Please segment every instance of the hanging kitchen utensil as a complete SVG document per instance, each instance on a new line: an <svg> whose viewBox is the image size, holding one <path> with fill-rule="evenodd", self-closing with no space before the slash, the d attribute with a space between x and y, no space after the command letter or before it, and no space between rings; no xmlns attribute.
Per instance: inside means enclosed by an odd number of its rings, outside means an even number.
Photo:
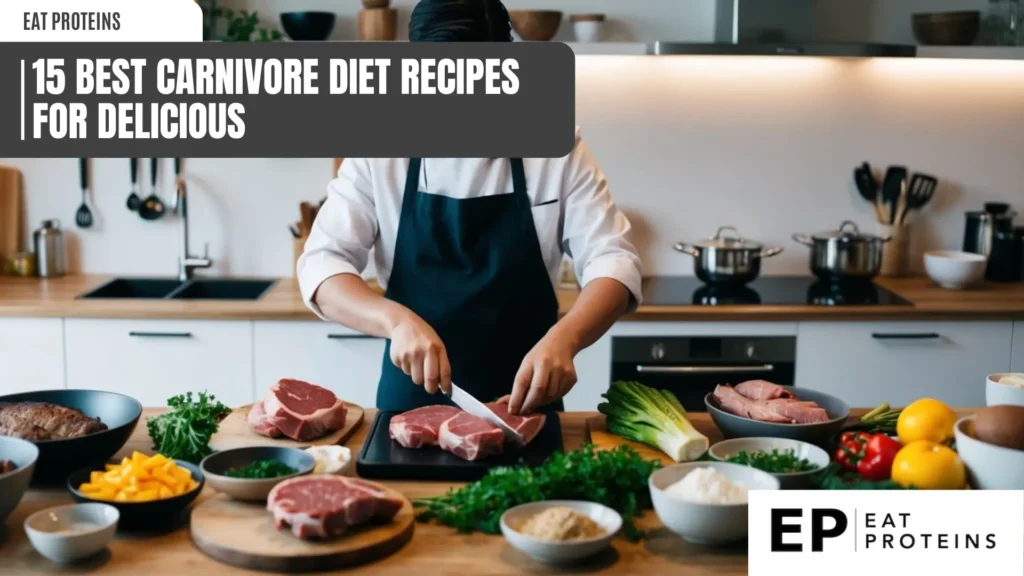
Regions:
<svg viewBox="0 0 1024 576"><path fill-rule="evenodd" d="M907 189L907 195L906 204L899 218L898 223L902 224L905 220L908 214L912 211L920 210L928 204L932 199L937 188L938 183L936 178L925 174L918 173L913 176Z"/></svg>
<svg viewBox="0 0 1024 576"><path fill-rule="evenodd" d="M861 197L865 199L871 206L876 219L880 223L884 223L884 219L881 211L879 207L878 198L879 186L870 166L866 161L862 165L854 170L854 180Z"/></svg>
<svg viewBox="0 0 1024 576"><path fill-rule="evenodd" d="M883 215L886 219L885 223L891 225L895 223L899 200L903 190L907 176L907 169L899 166L890 166L886 172L882 186L882 195L884 203L885 211Z"/></svg>
<svg viewBox="0 0 1024 576"><path fill-rule="evenodd" d="M138 210L141 204L141 197L137 194L138 190L137 184L138 168L138 158L130 158L130 169L131 191L126 203L126 205L129 210L134 212Z"/></svg>
<svg viewBox="0 0 1024 576"><path fill-rule="evenodd" d="M695 258L695 274L702 281L710 285L725 285L740 286L752 281L760 275L761 260L781 253L783 248L765 248L763 244L742 238L733 226L720 227L714 237L694 244L678 243L673 246L675 250L691 255Z"/></svg>
<svg viewBox="0 0 1024 576"><path fill-rule="evenodd" d="M91 228L93 224L93 215L87 203L88 191L88 158L79 158L80 176L80 182L82 194L82 203L76 213L75 219L77 226L84 229Z"/></svg>
<svg viewBox="0 0 1024 576"><path fill-rule="evenodd" d="M158 166L158 158L151 158L150 166L151 186L151 195L144 200L139 208L139 214L143 219L151 221L156 220L164 216L166 208L157 194Z"/></svg>
<svg viewBox="0 0 1024 576"><path fill-rule="evenodd" d="M811 247L810 263L811 269L815 276L831 282L840 282L852 280L867 280L877 275L881 268L884 244L892 239L860 232L856 224L850 221L844 221L838 230L809 235L805 234L795 234L791 237L797 242Z"/></svg>

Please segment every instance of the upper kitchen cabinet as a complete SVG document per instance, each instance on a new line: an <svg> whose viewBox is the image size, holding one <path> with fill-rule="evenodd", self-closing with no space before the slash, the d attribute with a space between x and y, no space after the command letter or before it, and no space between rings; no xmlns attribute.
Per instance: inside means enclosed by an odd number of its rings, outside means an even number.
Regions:
<svg viewBox="0 0 1024 576"><path fill-rule="evenodd" d="M228 406L239 406L251 403L254 399L252 340L252 322L243 321L167 320L116 320L66 319L65 324L68 388L108 390L136 397L146 407L165 406L169 397L187 392L207 391Z"/></svg>
<svg viewBox="0 0 1024 576"><path fill-rule="evenodd" d="M875 406L885 402L895 406L903 406L922 397L936 398L952 406L985 406L985 378L987 374L1005 371L1010 366L1010 344L1014 323L1008 322L813 322L800 324L797 349L797 386L820 390L841 398L851 406Z"/></svg>
<svg viewBox="0 0 1024 576"><path fill-rule="evenodd" d="M285 322L266 321L254 323L255 377L257 395L262 395L273 383L282 378L295 378L305 380L332 390L338 397L365 407L375 407L377 387L380 378L385 339L370 338L333 323L319 322Z"/></svg>
<svg viewBox="0 0 1024 576"><path fill-rule="evenodd" d="M1024 373L1024 321L1019 321L1014 324L1011 364L1010 371Z"/></svg>
<svg viewBox="0 0 1024 576"><path fill-rule="evenodd" d="M3 368L4 374L0 381L0 395L18 392L64 388L64 353L63 320L58 318L8 318L0 320L0 364Z"/></svg>

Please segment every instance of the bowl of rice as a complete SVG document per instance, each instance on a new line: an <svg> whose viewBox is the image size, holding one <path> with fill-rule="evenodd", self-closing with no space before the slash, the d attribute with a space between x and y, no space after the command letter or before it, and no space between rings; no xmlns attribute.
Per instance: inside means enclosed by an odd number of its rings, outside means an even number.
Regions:
<svg viewBox="0 0 1024 576"><path fill-rule="evenodd" d="M748 491L753 490L780 490L779 479L766 472L742 465L722 462L692 462L663 468L650 476L649 485L655 511L665 527L692 543L706 545L717 545L740 541L748 536Z"/></svg>
<svg viewBox="0 0 1024 576"><path fill-rule="evenodd" d="M554 500L525 504L511 508L502 515L500 525L502 533L511 545L537 561L550 564L562 564L582 560L595 555L609 547L611 541L622 525L622 517L614 510L598 503L582 501L560 501Z"/></svg>

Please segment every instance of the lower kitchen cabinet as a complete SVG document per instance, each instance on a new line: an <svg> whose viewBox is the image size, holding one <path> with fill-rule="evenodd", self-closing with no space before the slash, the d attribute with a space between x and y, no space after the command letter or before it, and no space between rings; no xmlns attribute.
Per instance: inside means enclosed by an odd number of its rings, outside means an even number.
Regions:
<svg viewBox="0 0 1024 576"><path fill-rule="evenodd" d="M936 398L952 406L966 407L985 406L985 375L1006 370L1010 367L1010 353L1013 322L825 322L800 324L797 348L797 386L819 390L837 396L852 406L870 407L886 402L899 407L921 397Z"/></svg>
<svg viewBox="0 0 1024 576"><path fill-rule="evenodd" d="M208 391L230 407L251 403L254 398L253 371L253 323L246 321L66 319L65 324L68 388L109 390L136 397L145 406L164 406L168 397L189 391Z"/></svg>
<svg viewBox="0 0 1024 576"><path fill-rule="evenodd" d="M1019 321L1014 324L1011 364L1011 372L1020 372L1024 373L1024 321Z"/></svg>
<svg viewBox="0 0 1024 576"><path fill-rule="evenodd" d="M368 337L333 323L313 322L264 321L254 323L255 378L257 394L261 394L281 377L302 379L328 388L341 398L364 407L374 407L386 340L378 338Z"/></svg>
<svg viewBox="0 0 1024 576"><path fill-rule="evenodd" d="M0 394L39 390L60 389L65 387L63 320L59 318L0 318L0 366L4 372L0 380Z"/></svg>

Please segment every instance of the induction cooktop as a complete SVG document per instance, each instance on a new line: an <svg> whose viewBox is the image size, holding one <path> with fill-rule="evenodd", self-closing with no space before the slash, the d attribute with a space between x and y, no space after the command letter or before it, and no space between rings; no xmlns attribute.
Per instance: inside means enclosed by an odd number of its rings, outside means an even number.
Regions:
<svg viewBox="0 0 1024 576"><path fill-rule="evenodd" d="M644 278L642 286L644 305L690 305L713 306L746 305L888 306L910 305L910 303L893 293L867 281L832 283L812 277L793 276L761 277L744 287L719 287L706 285L695 277L664 276Z"/></svg>

